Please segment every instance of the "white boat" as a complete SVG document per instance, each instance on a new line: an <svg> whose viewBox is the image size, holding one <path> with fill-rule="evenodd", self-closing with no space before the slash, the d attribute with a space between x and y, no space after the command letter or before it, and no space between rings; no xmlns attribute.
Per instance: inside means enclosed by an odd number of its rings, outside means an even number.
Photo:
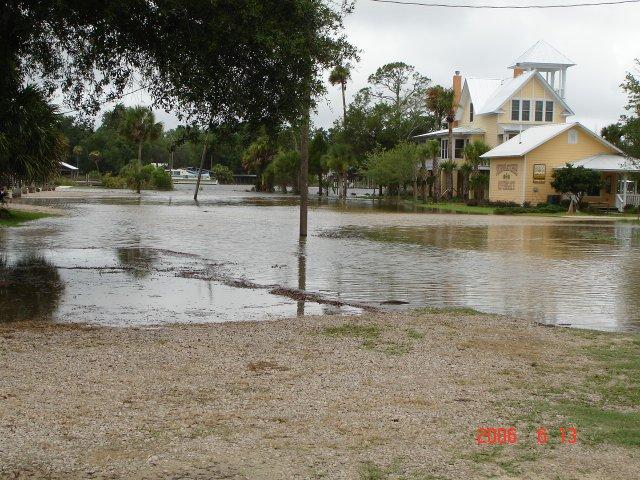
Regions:
<svg viewBox="0 0 640 480"><path fill-rule="evenodd" d="M179 183L193 183L197 182L198 174L197 172L189 171L185 169L174 169L170 171L171 175L173 181ZM201 181L210 184L218 185L217 179L212 179L209 172L203 170L201 177Z"/></svg>

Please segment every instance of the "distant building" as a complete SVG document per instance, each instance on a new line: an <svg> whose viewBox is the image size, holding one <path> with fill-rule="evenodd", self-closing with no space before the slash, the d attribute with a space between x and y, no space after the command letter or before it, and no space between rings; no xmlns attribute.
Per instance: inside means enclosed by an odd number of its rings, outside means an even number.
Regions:
<svg viewBox="0 0 640 480"><path fill-rule="evenodd" d="M599 191L591 193L585 200L620 209L626 203L640 204L636 181L629 178L627 172L636 168L633 159L627 159L621 151L579 123L567 123L567 117L575 114L565 100L567 89L567 70L576 64L545 41L539 41L512 63L513 76L507 79L463 78L458 71L452 79L457 108L454 126L454 161L459 165L464 162L462 152L468 141L482 140L492 149L482 157L487 161L483 169L490 176L489 199L535 204L545 202L557 194L550 186L553 170L564 167L567 162L602 171L603 185ZM438 138L441 145L441 159L449 159L448 129L420 135L416 138ZM459 178L453 183L457 188Z"/></svg>

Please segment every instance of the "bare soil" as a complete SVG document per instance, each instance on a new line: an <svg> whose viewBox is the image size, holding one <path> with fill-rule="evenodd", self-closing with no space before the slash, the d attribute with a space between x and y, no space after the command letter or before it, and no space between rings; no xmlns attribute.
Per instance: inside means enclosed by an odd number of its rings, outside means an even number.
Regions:
<svg viewBox="0 0 640 480"><path fill-rule="evenodd" d="M534 433L527 430L526 415L541 398L543 387L556 385L570 392L590 370L592 360L580 352L600 339L503 317L457 313L367 313L359 317L309 317L279 321L175 326L156 328L101 328L42 324L0 325L0 478L203 479L277 479L578 478L636 478L640 468L638 451L607 445L536 445ZM501 447L475 444L478 427L518 427L518 444ZM508 460L492 461L496 452Z"/></svg>

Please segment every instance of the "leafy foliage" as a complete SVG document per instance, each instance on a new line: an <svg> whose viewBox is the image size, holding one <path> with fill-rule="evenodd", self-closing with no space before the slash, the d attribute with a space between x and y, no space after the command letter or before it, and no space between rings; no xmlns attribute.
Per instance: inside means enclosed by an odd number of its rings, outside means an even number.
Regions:
<svg viewBox="0 0 640 480"><path fill-rule="evenodd" d="M554 170L551 185L555 190L561 193L570 195L572 197L569 209L571 211L574 205L579 205L583 196L589 191L600 187L601 182L600 173L598 172L581 166L575 167L568 163L564 168Z"/></svg>
<svg viewBox="0 0 640 480"><path fill-rule="evenodd" d="M233 171L224 165L217 164L210 170L216 180L217 179L220 184L229 184L233 183L234 179Z"/></svg>

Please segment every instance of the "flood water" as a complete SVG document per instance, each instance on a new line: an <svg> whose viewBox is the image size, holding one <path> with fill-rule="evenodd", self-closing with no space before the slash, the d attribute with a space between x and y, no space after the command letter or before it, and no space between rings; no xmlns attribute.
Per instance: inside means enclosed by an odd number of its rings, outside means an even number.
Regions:
<svg viewBox="0 0 640 480"><path fill-rule="evenodd" d="M24 199L69 210L70 216L36 221L18 228L0 228L0 321L47 319L51 321L120 325L148 325L173 322L209 322L251 320L306 314L361 312L363 308L471 307L482 311L514 315L547 323L608 330L640 330L640 228L634 223L531 217L417 213L365 199L346 201L312 199L309 238L303 242L298 241L298 209L295 197L249 193L241 186L206 186L195 205L189 186L170 193L146 193L140 198L112 193L102 198ZM302 296L300 291L311 292L311 297Z"/></svg>

